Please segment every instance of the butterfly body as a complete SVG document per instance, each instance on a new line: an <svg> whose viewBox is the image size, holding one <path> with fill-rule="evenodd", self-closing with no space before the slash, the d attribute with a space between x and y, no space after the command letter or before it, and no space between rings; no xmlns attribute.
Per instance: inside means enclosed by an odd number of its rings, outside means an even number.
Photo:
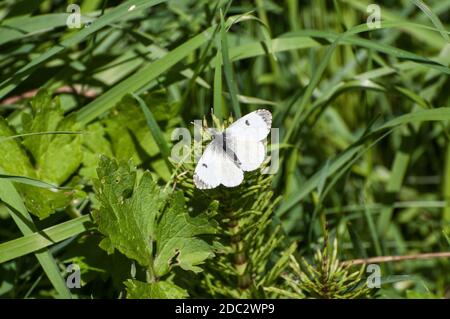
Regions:
<svg viewBox="0 0 450 319"><path fill-rule="evenodd" d="M196 167L194 174L194 183L197 188L202 189L213 189L221 184L227 187L235 187L242 183L244 176L244 171L252 171L260 167L264 160L266 151L264 141L269 133L271 126L271 112L262 109L251 113L239 119L222 132L217 132L213 133L213 139L206 148Z"/></svg>

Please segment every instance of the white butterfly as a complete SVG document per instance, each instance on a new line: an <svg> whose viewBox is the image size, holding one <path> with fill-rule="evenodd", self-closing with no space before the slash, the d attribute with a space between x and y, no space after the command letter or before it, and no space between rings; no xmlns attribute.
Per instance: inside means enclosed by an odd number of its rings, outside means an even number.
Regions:
<svg viewBox="0 0 450 319"><path fill-rule="evenodd" d="M224 131L218 133L214 133L212 142L208 145L196 166L193 179L196 187L200 189L213 189L221 184L227 187L235 187L242 183L244 175L243 171L252 171L260 167L265 158L266 152L266 148L264 142L269 133L271 128L272 116L270 112L264 109L259 109L237 120Z"/></svg>

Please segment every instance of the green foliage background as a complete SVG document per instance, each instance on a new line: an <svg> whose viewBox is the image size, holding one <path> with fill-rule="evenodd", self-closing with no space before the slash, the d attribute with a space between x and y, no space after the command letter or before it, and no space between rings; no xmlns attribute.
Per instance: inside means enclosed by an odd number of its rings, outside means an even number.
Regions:
<svg viewBox="0 0 450 319"><path fill-rule="evenodd" d="M65 1L0 1L0 298L13 298L441 298L450 297L450 168L449 119L450 61L449 26L450 0L426 0L379 1L382 22L376 30L367 25L369 0L282 0L227 1L181 0L80 1L81 28L68 28L66 22L74 21ZM273 127L280 129L280 142L270 147L281 155L276 175L262 175L258 171L246 174L245 183L234 189L198 190L192 185L193 164L171 162L172 132L180 126L193 131L193 119L213 119L221 125L258 108L267 108L273 113ZM350 261L384 256L386 262L380 263L381 289L368 289L366 267L349 265ZM67 288L67 266L75 262L81 273L81 288ZM406 256L406 260L394 261L389 256Z"/></svg>

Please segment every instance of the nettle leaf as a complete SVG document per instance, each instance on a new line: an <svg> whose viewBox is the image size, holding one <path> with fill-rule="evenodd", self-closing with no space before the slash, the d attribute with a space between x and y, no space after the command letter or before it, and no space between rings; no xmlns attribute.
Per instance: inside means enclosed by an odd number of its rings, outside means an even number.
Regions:
<svg viewBox="0 0 450 319"><path fill-rule="evenodd" d="M95 122L86 128L82 146L83 154L83 165L80 171L80 175L89 181L98 177L96 172L100 156L98 154L102 154L109 157L113 156L111 145L109 141L106 137L106 132L104 126L99 122Z"/></svg>
<svg viewBox="0 0 450 319"><path fill-rule="evenodd" d="M0 165L3 169L7 173L11 174L36 178L37 177L33 167L25 151L20 144L19 139L5 139L0 141ZM16 133L12 127L10 127L8 123L4 118L0 117L0 138L3 138L11 136L16 135Z"/></svg>
<svg viewBox="0 0 450 319"><path fill-rule="evenodd" d="M108 115L100 121L88 126L83 145L85 152L83 160L83 168L80 173L88 179L97 177L95 172L99 159L98 154L102 154L125 161L132 160L133 164L140 165L151 158L150 165L157 174L165 180L170 179L170 173L163 159L158 157L160 150L147 125L145 117L135 99L131 95L126 95ZM167 108L167 97L157 95L157 98L148 98L150 108L158 114L156 118L158 122L164 126L166 133L166 140L170 140L171 127L179 124L176 121L176 116L172 114L171 108ZM164 121L170 122L170 124L160 122ZM165 106L165 113L161 110ZM148 96L152 97L154 94Z"/></svg>
<svg viewBox="0 0 450 319"><path fill-rule="evenodd" d="M181 288L170 282L166 281L160 281L152 283L147 283L135 280L128 279L125 283L127 290L127 298L132 299L180 299L188 297L187 291Z"/></svg>
<svg viewBox="0 0 450 319"><path fill-rule="evenodd" d="M214 256L213 247L197 236L216 234L215 224L211 223L204 214L192 218L187 211L184 197L180 191L164 190L155 183L150 173L146 171L138 182L136 171L127 164L102 157L97 172L99 178L94 184L97 198L101 207L93 213L99 229L106 237L100 246L110 253L116 249L148 269L157 277L161 277L167 274L173 266L178 266L185 270L197 272L201 271L200 265L208 258Z"/></svg>
<svg viewBox="0 0 450 319"><path fill-rule="evenodd" d="M152 248L151 239L155 237L153 229L157 214L163 207L167 194L161 192L148 173L144 174L139 184L136 186L136 171L133 171L129 165L123 163L119 164L115 161L102 156L97 172L99 179L94 182L96 196L100 203L100 209L92 213L101 232L107 237L101 242L101 247L111 253L115 248L128 257L137 261L143 266L151 266L152 258Z"/></svg>
<svg viewBox="0 0 450 319"><path fill-rule="evenodd" d="M209 244L203 240L195 237L204 234L215 234L215 228L208 222L207 218L202 216L192 218L185 210L185 201L182 192L175 192L168 200L168 207L163 214L156 230L157 246L157 254L154 263L154 268L156 276L161 276L168 272L170 267L170 260L175 257L177 265L186 270L190 270L196 272L200 272L201 268L195 265L200 264L212 254Z"/></svg>
<svg viewBox="0 0 450 319"><path fill-rule="evenodd" d="M22 176L33 178L59 186L67 182L72 175L78 168L81 162L81 136L73 134L40 134L18 138L0 140L0 165L7 174ZM45 91L39 91L32 102L32 114L23 114L22 120L23 134L65 131L77 131L77 126L72 117L65 118L59 104L58 99L52 100L50 95ZM70 191L52 190L39 188L28 185L18 184L17 188L23 196L28 210L41 219L46 218L57 210L66 207L73 198L74 192ZM18 134L4 119L0 119L0 137L8 137Z"/></svg>
<svg viewBox="0 0 450 319"><path fill-rule="evenodd" d="M79 166L82 160L81 145L81 135L57 134L43 134L39 135L29 136L25 138L23 144L33 156L38 176L45 181L60 185L68 179ZM40 91L32 101L32 114L24 114L22 118L23 133L51 132L62 131L78 131L74 116L64 117L63 111L60 106L58 97L52 100L50 95L45 91Z"/></svg>

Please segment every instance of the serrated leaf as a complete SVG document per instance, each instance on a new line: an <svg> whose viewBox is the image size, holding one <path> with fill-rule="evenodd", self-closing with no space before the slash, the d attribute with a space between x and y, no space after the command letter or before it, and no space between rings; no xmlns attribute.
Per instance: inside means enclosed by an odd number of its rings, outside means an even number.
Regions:
<svg viewBox="0 0 450 319"><path fill-rule="evenodd" d="M6 173L38 180L58 186L64 183L78 168L81 162L81 136L77 134L32 134L33 133L68 131L76 131L77 128L73 118L65 118L57 100L52 101L51 96L45 91L40 91L32 101L32 114L22 114L23 133L31 135L22 136L23 144L18 138L10 139L3 139L0 143L0 165ZM30 212L42 219L47 217L59 209L66 207L72 198L74 191L63 191L54 189L50 190L22 184L18 184L17 188L24 198L26 206ZM4 119L0 119L0 137L16 136L16 133ZM28 157L27 152L32 155L33 161Z"/></svg>
<svg viewBox="0 0 450 319"><path fill-rule="evenodd" d="M4 171L11 174L22 175L20 176L36 177L36 175L29 159L25 151L21 146L18 139L8 139L0 142L0 164ZM15 131L12 129L4 118L0 117L0 136L4 137L16 135Z"/></svg>
<svg viewBox="0 0 450 319"><path fill-rule="evenodd" d="M111 145L105 135L106 134L105 129L100 122L96 122L86 127L86 133L84 136L82 148L83 152L82 168L80 170L80 175L90 181L91 180L97 177L96 171L100 157L99 154L107 156L113 156Z"/></svg>
<svg viewBox="0 0 450 319"><path fill-rule="evenodd" d="M37 174L43 180L51 183L60 184L67 180L79 166L82 158L81 149L81 137L77 135L33 135L25 138L23 143L32 155L36 164ZM22 119L23 129L23 133L29 133L55 131L76 131L76 125L74 117L64 117L63 111L59 104L59 99L52 100L50 95L45 91L39 91L32 102L32 115L24 114Z"/></svg>
<svg viewBox="0 0 450 319"><path fill-rule="evenodd" d="M119 163L102 156L97 172L99 179L94 184L97 198L101 208L93 213L99 229L106 237L100 246L110 253L115 249L151 270L155 276L160 277L168 273L173 266L179 266L183 269L198 272L202 270L197 266L214 255L212 246L196 236L216 233L216 228L208 220L205 215L191 217L186 210L184 197L181 192L165 191L154 182L150 173L146 171L138 182L136 171L124 162Z"/></svg>
<svg viewBox="0 0 450 319"><path fill-rule="evenodd" d="M144 154L140 154L143 150L149 156L155 156L158 152L158 147L149 130L146 124L145 117L134 99L127 95L121 101L117 106L104 121L107 133L111 140L115 156L119 159L128 161L131 157L136 165L142 163Z"/></svg>
<svg viewBox="0 0 450 319"><path fill-rule="evenodd" d="M130 299L180 299L188 297L187 291L179 287L174 284L167 281L160 281L153 283L145 283L140 281L128 279L125 283L126 288L127 286L127 298Z"/></svg>
<svg viewBox="0 0 450 319"><path fill-rule="evenodd" d="M152 261L152 249L151 240L154 236L153 225L157 216L156 213L163 207L165 194L159 190L149 174L144 174L139 184L135 186L136 180L136 172L131 169L130 165L123 163L119 164L105 157L101 157L97 172L99 179L94 184L97 198L101 204L101 208L93 214L101 232L107 236L101 247L111 252L111 248L115 248L128 257L134 259L144 266L149 266Z"/></svg>
<svg viewBox="0 0 450 319"><path fill-rule="evenodd" d="M169 200L168 205L169 207L162 216L157 228L156 236L157 240L157 250L154 265L155 275L160 276L166 274L169 270L172 258L176 257L176 262L181 268L199 273L202 269L195 265L201 264L206 259L213 256L212 248L204 241L194 236L205 234L215 234L215 229L204 216L194 217L190 217L185 209L185 201L182 192L175 192Z"/></svg>
<svg viewBox="0 0 450 319"><path fill-rule="evenodd" d="M133 164L140 165L145 161L156 156L160 153L159 148L146 123L145 116L135 100L130 95L126 95L108 115L103 120L93 123L87 127L83 142L83 167L80 172L81 175L89 180L97 177L96 170L99 160L99 154L125 161L132 160ZM167 126L171 126L176 125L176 117L173 113L173 108L167 102L167 96L165 100L162 92L156 92L144 97L150 107L158 113L154 116L158 122L163 121L169 121L165 125L165 131L170 132ZM171 174L167 166L162 159L155 158L149 164L159 177L166 181L169 179ZM170 133L165 133L164 138L168 141L170 137Z"/></svg>

